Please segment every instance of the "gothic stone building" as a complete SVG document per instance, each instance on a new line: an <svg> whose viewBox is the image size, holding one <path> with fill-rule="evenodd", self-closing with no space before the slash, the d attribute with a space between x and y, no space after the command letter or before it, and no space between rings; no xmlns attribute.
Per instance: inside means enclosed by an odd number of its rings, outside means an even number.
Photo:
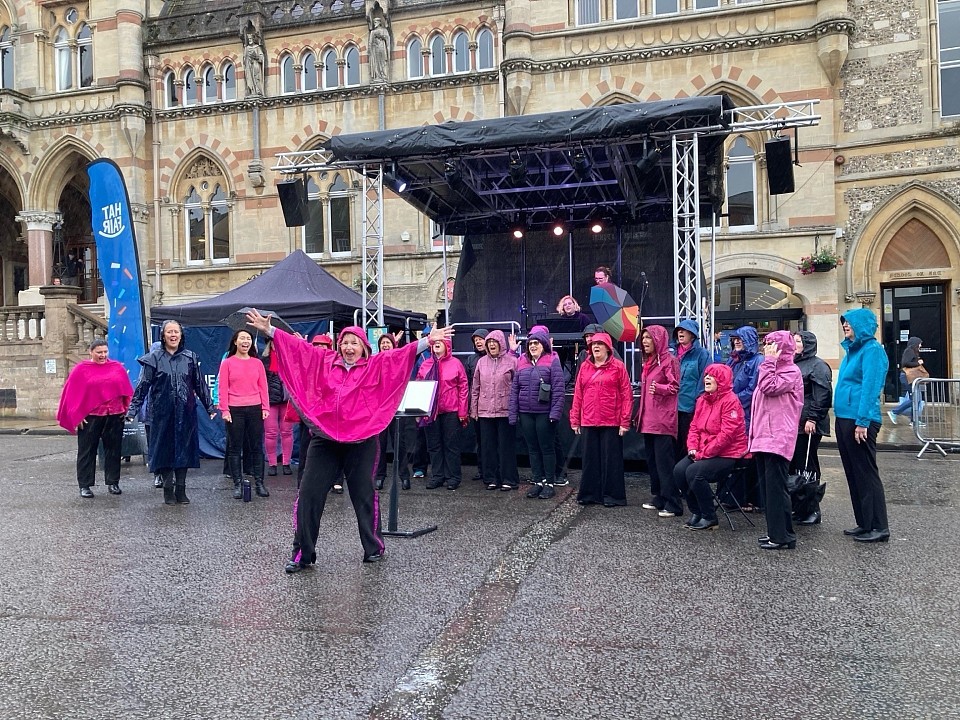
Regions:
<svg viewBox="0 0 960 720"><path fill-rule="evenodd" d="M75 251L87 301L98 297L84 168L91 158L110 157L122 167L128 183L149 299L168 304L203 298L234 287L299 247L347 284L360 282L359 183L346 172L313 173L308 179L312 214L306 228L285 228L278 201L277 153L313 149L333 134L724 92L740 107L816 99L820 123L800 133L795 193L770 196L762 132L732 136L726 146L726 211L716 230L715 258L704 270L717 283L716 302L721 326L808 327L821 337L821 356L837 361L840 313L863 302L883 316L882 335L895 364L907 335L923 336L931 370L953 376L960 370L960 222L957 120L960 115L960 0L509 0L503 4L452 0L144 0L0 0L0 291L5 305L34 303L40 286L69 271ZM388 195L385 202L385 292L388 303L432 313L441 306L448 276L454 275L459 238L442 237L403 201ZM829 272L800 273L799 259L823 248L837 249L844 263ZM445 271L440 253L446 243L452 259ZM704 257L711 257L710 232L705 232Z"/></svg>

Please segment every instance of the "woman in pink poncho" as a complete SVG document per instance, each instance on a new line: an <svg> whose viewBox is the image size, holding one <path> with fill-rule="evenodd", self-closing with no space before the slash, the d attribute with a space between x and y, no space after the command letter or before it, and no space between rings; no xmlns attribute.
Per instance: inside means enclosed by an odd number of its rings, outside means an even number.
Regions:
<svg viewBox="0 0 960 720"><path fill-rule="evenodd" d="M295 509L295 530L292 554L285 567L287 573L297 573L315 562L319 525L327 496L342 471L357 517L364 562L377 562L384 557L384 543L380 525L378 496L374 490L373 473L378 448L377 437L391 422L400 403L417 356L432 342L452 337L452 328L436 329L416 343L372 355L364 329L353 326L345 328L339 333L336 351L312 346L270 325L269 318L252 309L247 315L247 323L273 339L278 372L291 398L313 435L307 450L307 461Z"/></svg>
<svg viewBox="0 0 960 720"><path fill-rule="evenodd" d="M133 388L123 364L108 358L108 343L102 339L95 339L89 346L90 359L80 363L73 368L63 388L57 415L58 424L78 438L77 475L81 498L94 498L92 490L95 480L97 450L102 439L105 453L104 464L105 484L111 494L119 495L120 465L124 418L133 396Z"/></svg>

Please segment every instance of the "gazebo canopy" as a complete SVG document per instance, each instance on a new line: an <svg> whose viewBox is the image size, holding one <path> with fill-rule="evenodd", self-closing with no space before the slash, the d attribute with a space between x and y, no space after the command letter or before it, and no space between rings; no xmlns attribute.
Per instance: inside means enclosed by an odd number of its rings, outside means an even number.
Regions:
<svg viewBox="0 0 960 720"><path fill-rule="evenodd" d="M544 228L559 219L575 225L602 218L618 225L670 219L673 194L671 137L699 134L698 157L701 203L722 198L722 143L728 132L732 104L726 96L709 96L601 107L579 110L348 134L331 137L324 145L334 163L371 175L383 164L385 184L451 234L500 231L520 222L530 229Z"/></svg>

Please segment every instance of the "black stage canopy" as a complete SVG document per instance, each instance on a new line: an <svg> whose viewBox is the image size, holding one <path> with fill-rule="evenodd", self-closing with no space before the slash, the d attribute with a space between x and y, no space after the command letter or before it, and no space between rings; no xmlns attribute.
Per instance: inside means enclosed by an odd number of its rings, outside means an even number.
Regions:
<svg viewBox="0 0 960 720"><path fill-rule="evenodd" d="M384 183L451 234L503 231L518 223L534 230L547 227L559 219L577 226L602 218L615 225L672 220L672 137L701 133L698 144L701 205L722 197L722 148L733 104L726 96L718 95L462 122L333 136L324 145L335 163L362 171L362 165L384 164Z"/></svg>

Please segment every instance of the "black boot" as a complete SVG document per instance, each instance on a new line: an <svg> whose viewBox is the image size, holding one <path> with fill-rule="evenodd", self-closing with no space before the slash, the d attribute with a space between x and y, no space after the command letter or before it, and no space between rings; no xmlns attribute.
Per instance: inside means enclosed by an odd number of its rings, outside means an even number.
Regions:
<svg viewBox="0 0 960 720"><path fill-rule="evenodd" d="M256 479L255 487L256 493L258 497L269 497L270 493L265 487L264 482L262 478Z"/></svg>
<svg viewBox="0 0 960 720"><path fill-rule="evenodd" d="M232 494L233 499L242 499L242 495L241 480L239 479L233 479L234 486L233 495Z"/></svg>
<svg viewBox="0 0 960 720"><path fill-rule="evenodd" d="M401 479L401 488L404 490L410 490L411 486L409 477L406 477Z"/></svg>
<svg viewBox="0 0 960 720"><path fill-rule="evenodd" d="M376 489L378 490L382 490L384 486L385 478L386 477L382 477L378 476L376 479Z"/></svg>
<svg viewBox="0 0 960 720"><path fill-rule="evenodd" d="M241 459L237 457L228 456L227 461L228 467L234 484L233 499L242 499L242 488L241 484L242 480L242 468Z"/></svg>
<svg viewBox="0 0 960 720"><path fill-rule="evenodd" d="M164 503L168 505L176 504L174 488L174 480L172 475L163 477L163 483Z"/></svg>
<svg viewBox="0 0 960 720"><path fill-rule="evenodd" d="M176 503L181 504L189 504L190 502L189 498L185 495L185 481L181 482L178 482L175 487L175 499Z"/></svg>

